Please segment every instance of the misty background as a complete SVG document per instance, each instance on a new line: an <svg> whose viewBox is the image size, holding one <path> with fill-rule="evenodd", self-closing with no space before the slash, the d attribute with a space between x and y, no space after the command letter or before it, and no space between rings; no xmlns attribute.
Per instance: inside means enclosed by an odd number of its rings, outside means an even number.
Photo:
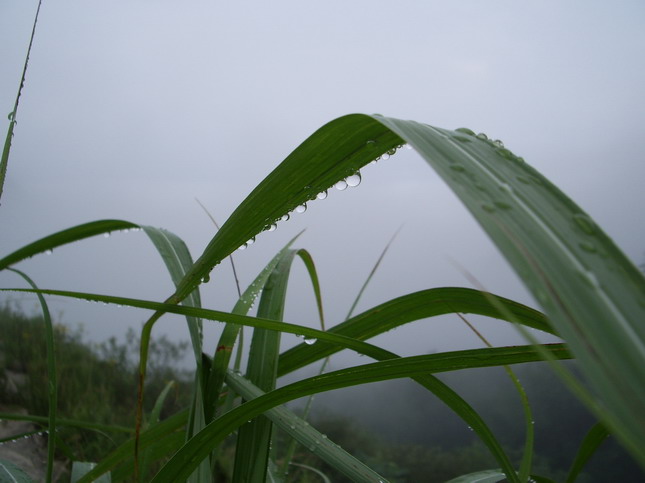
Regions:
<svg viewBox="0 0 645 483"><path fill-rule="evenodd" d="M468 127L504 141L506 146L544 174L589 213L636 265L644 262L645 155L641 145L645 135L645 4L639 0L514 2L510 1L327 1L323 2L111 1L43 1L19 111L0 211L0 247L3 256L41 237L81 223L110 218L166 228L183 238L196 259L216 230L195 199L199 199L221 224L246 195L293 149L323 124L346 113L361 112L415 120L444 128ZM364 168L361 186L331 193L270 233L260 234L253 246L234 255L243 290L286 241L305 228L296 245L310 250L319 269L327 327L340 323L388 240L402 227L356 311L360 311L412 291L441 286L471 286L464 269L489 291L537 307L535 302L461 203L415 152L401 149L392 158ZM18 264L41 287L162 300L173 292L172 283L158 254L142 231L89 239ZM0 4L0 104L10 113L19 84L37 1L5 0ZM481 342L455 315L414 323L372 340L403 356L481 346ZM140 328L148 312L49 297L50 309L66 324L83 326L88 339L123 338L129 327ZM287 302L286 321L316 326L315 303L302 266L296 266ZM221 263L201 290L204 307L230 311L237 297L229 263ZM524 342L508 324L469 316L494 345ZM181 341L189 338L183 319L166 315L152 331ZM213 352L222 326L205 321L205 352ZM30 312L37 310L34 296L4 295ZM24 287L18 276L4 271L0 276L2 287ZM364 361L348 353L333 359L332 368ZM283 336L284 348L299 342L294 336Z"/></svg>

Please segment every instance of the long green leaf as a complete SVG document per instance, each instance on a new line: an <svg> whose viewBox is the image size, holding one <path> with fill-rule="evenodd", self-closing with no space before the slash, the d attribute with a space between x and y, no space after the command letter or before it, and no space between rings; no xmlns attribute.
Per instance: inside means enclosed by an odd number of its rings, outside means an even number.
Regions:
<svg viewBox="0 0 645 483"><path fill-rule="evenodd" d="M487 367L537 361L541 360L541 356L533 347L520 347L488 348L393 359L349 368L313 377L282 387L246 403L227 413L211 423L182 447L161 470L152 481L160 482L180 481L189 475L192 471L208 454L210 450L240 425L273 407L307 395L351 386L398 378L411 377L477 367ZM555 358L569 358L570 354L562 344L553 344L545 347Z"/></svg>
<svg viewBox="0 0 645 483"><path fill-rule="evenodd" d="M168 302L179 303L217 263L243 243L296 206L311 199L319 192L359 169L373 159L405 142L413 146L455 192L492 239L545 310L557 332L570 344L604 408L599 416L644 466L645 456L640 449L645 446L645 385L633 383L645 379L645 305L645 278L587 214L545 178L500 143L466 129L451 131L409 121L353 113L328 123L307 139L253 190L217 233Z"/></svg>
<svg viewBox="0 0 645 483"><path fill-rule="evenodd" d="M125 474L132 475L134 471L134 465L133 454L135 443L134 437L127 441L114 450L100 461L95 468L80 479L78 483L88 483L93 481L101 475L116 468L120 465L125 465L127 470ZM142 433L139 444L141 450L146 450L153 447L160 442L163 442L177 433L187 424L189 413L187 409L179 412L160 422L154 425Z"/></svg>
<svg viewBox="0 0 645 483"><path fill-rule="evenodd" d="M216 403L220 395L234 346L241 326L234 323L228 323L222 332L214 354L207 387L206 415L208 420L212 419L215 412ZM289 247L293 244L300 234L298 234L287 243L273 258L258 275L245 291L235 304L232 313L238 315L246 315L263 289L269 278L280 261L289 254Z"/></svg>
<svg viewBox="0 0 645 483"><path fill-rule="evenodd" d="M536 310L505 298L467 288L454 288L450 287L425 290L399 297L372 308L328 330L327 333L339 334L359 340L366 340L412 321L450 313L468 313L488 316L522 324L528 327L551 333L552 331L543 314ZM283 375L337 352L338 348L322 342L311 346L301 344L281 354L278 374ZM507 310L500 310L501 306Z"/></svg>
<svg viewBox="0 0 645 483"><path fill-rule="evenodd" d="M262 481L266 479L272 431L272 424L270 420L264 417L260 416L239 429L238 434L234 466L233 483L239 483L247 481ZM257 328L254 330L248 359L247 374L249 381L257 386L263 391L268 392L275 388L280 341L280 332ZM289 250L273 270L264 287L257 313L259 317L282 321L290 269L297 250Z"/></svg>
<svg viewBox="0 0 645 483"><path fill-rule="evenodd" d="M35 15L31 34L20 82L13 109L9 115L10 123L4 145L2 155L0 159L0 199L2 195L6 174L14 130L18 109L20 97L23 89L31 51L32 47L42 0L39 0Z"/></svg>
<svg viewBox="0 0 645 483"><path fill-rule="evenodd" d="M265 412L265 416L310 451L353 481L364 481L368 482L385 481L385 479L334 443L302 419L283 406L277 406ZM227 383L246 400L251 400L263 396L265 392L240 375L230 371L227 376ZM243 425L240 430L248 425Z"/></svg>
<svg viewBox="0 0 645 483"><path fill-rule="evenodd" d="M607 430L602 423L596 423L588 432L585 437L572 464L566 479L564 483L573 483L584 466L602 443L606 440L609 435Z"/></svg>
<svg viewBox="0 0 645 483"><path fill-rule="evenodd" d="M127 221L119 220L100 220L79 225L63 230L42 238L19 249L6 256L0 260L0 270L4 269L20 261L42 253L53 250L61 246L90 237L115 231L133 229L140 229L139 225Z"/></svg>
<svg viewBox="0 0 645 483"><path fill-rule="evenodd" d="M586 213L544 177L505 147L500 141L490 141L483 135L476 136L469 130L449 131L413 122L376 116L378 120L413 146L455 192L488 234L544 309L558 332L570 345L572 351L579 360L581 369L605 407L599 415L640 463L645 465L645 417L645 385L633 383L645 379L645 292L645 278Z"/></svg>
<svg viewBox="0 0 645 483"><path fill-rule="evenodd" d="M54 335L54 330L48 306L45 299L42 294L37 293L42 312L45 329L48 387L48 409L49 413L48 422L48 434L54 436L57 430L58 390ZM48 456L46 468L46 482L52 482L56 437L48 437ZM31 278L19 270L10 268L10 270L21 276L33 289L38 290L38 288Z"/></svg>

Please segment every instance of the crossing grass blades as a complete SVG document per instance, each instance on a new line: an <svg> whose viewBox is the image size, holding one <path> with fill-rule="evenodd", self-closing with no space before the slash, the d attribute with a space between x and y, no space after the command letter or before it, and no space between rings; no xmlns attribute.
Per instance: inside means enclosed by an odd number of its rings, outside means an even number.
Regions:
<svg viewBox="0 0 645 483"><path fill-rule="evenodd" d="M532 471L533 427L530 408L520 385L516 383L525 411L526 442L520 465L516 467L484 420L463 398L435 376L440 373L494 366L510 367L525 362L544 361L544 370L556 370L600 421L581 442L567 480L572 482L607 434L613 434L641 466L645 467L645 385L637 382L645 380L645 281L639 271L583 210L525 161L499 142L465 128L451 130L378 115L352 114L335 119L320 128L295 149L237 207L195 261L180 237L167 231L121 220L99 220L54 233L3 256L0 269L15 271L25 279L30 288L7 287L1 290L37 293L48 330L48 369L51 383L48 434L57 434L56 377L52 331L46 296L53 295L147 309L151 313L141 332L138 410L134 427L136 435L95 464L75 467L77 482L93 481L109 473L112 481L130 480L162 482L214 480L213 466L228 436L237 434L233 481L287 481L293 450L270 451L275 427L355 482L379 482L387 479L339 447L284 405L290 401L324 391L398 378L410 378L442 400L475 432L497 461L497 467L453 481L552 481ZM486 232L539 303L543 313L497 295L469 288L438 287L398 297L325 329L321 290L312 256L293 239L262 269L229 313L202 308L199 286L219 276L218 265L259 233L272 229L283 217L340 182L355 183L362 167L380 157L390 155L403 145L410 145L457 195ZM161 301L39 288L29 276L16 268L23 260L73 242L119 230L142 229L164 261L176 290ZM528 342L524 346L496 347L402 357L368 340L395 327L447 313L478 314L506 321L522 330ZM196 368L192 406L165 419L143 414L143 398L158 397L158 409L164 396L143 393L150 338L156 322L167 313L186 316ZM321 329L283 321L287 287L293 263L305 263L320 312ZM276 379L321 361L344 349L365 355L374 362L306 378L276 389ZM254 329L245 374L240 373L241 360L232 360L242 326ZM202 326L215 323L225 325L215 353L203 356ZM16 99L0 168L4 183L18 103ZM559 361L574 357L591 390L585 388ZM558 335L564 343L536 344L527 328ZM296 347L280 353L281 334L295 334L306 338ZM49 438L49 480L57 439ZM166 462L154 475L147 472L154 461ZM257 316L247 315L257 301Z"/></svg>

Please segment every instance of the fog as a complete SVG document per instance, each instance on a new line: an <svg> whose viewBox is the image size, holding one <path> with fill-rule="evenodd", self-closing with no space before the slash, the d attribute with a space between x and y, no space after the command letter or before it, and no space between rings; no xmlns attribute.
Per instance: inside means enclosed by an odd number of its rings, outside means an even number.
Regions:
<svg viewBox="0 0 645 483"><path fill-rule="evenodd" d="M283 158L319 127L337 117L352 112L379 113L448 128L466 127L497 137L560 187L597 221L636 264L645 257L641 208L645 203L644 179L645 81L645 5L639 1L447 2L326 1L234 2L45 1L42 7L20 106L0 212L0 246L3 255L52 232L96 219L115 218L166 228L184 239L196 259L216 230L194 199L199 199L220 223ZM465 208L415 152L402 150L393 157L365 168L361 185L310 204L307 212L258 237L256 244L234 255L243 289L286 242L306 228L295 245L309 249L319 269L328 327L343 320L360 287L393 233L402 228L360 303L358 311L412 291L441 286L471 286L465 271L489 291L535 306L534 301ZM162 262L142 231L86 240L18 264L41 286L163 301L173 289ZM0 7L0 103L7 113L13 108L37 2L5 0ZM480 342L457 317L443 317L396 330L373 340L403 355L481 346ZM51 311L70 325L82 324L90 340L123 337L128 327L139 327L148 313L50 297ZM315 326L317 318L312 293L301 266L294 269L285 320ZM228 263L222 263L202 290L204 307L230 311L237 295ZM494 344L522 342L520 337L503 323L471 318ZM154 333L169 333L174 340L189 339L182 319L164 316ZM221 326L206 321L205 346L212 352ZM29 311L36 307L33 296L6 295ZM24 287L15 274L1 273L2 287ZM295 344L296 337L284 336L285 347Z"/></svg>

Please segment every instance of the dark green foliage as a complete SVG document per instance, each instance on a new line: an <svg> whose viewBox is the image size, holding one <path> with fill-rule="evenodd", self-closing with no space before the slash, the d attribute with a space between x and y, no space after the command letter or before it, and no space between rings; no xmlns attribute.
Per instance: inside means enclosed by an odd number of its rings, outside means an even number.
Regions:
<svg viewBox="0 0 645 483"><path fill-rule="evenodd" d="M73 330L63 324L56 324L55 331L59 391L58 408L60 418L121 426L132 427L136 402L137 375L135 362L139 342L134 331L128 332L126 343L121 343L114 338L100 344L94 344L84 341L82 329ZM7 390L5 384L0 385L0 403L13 404L26 408L32 415L46 415L48 411L48 387L45 352L45 338L42 320L38 317L27 316L13 309L7 304L0 308L0 350L3 356L0 368L0 377L5 377L5 369L26 375L26 381L15 394ZM186 343L174 344L162 336L151 344L150 376L147 382L147 391L156 397L169 380L178 382L166 400L161 415L162 419L186 406L189 401L190 387L188 374L176 368L187 347ZM128 437L126 433L106 434L61 426L59 434L63 441L73 452L77 460L98 460ZM152 397L147 401L146 412L151 410L156 398Z"/></svg>

